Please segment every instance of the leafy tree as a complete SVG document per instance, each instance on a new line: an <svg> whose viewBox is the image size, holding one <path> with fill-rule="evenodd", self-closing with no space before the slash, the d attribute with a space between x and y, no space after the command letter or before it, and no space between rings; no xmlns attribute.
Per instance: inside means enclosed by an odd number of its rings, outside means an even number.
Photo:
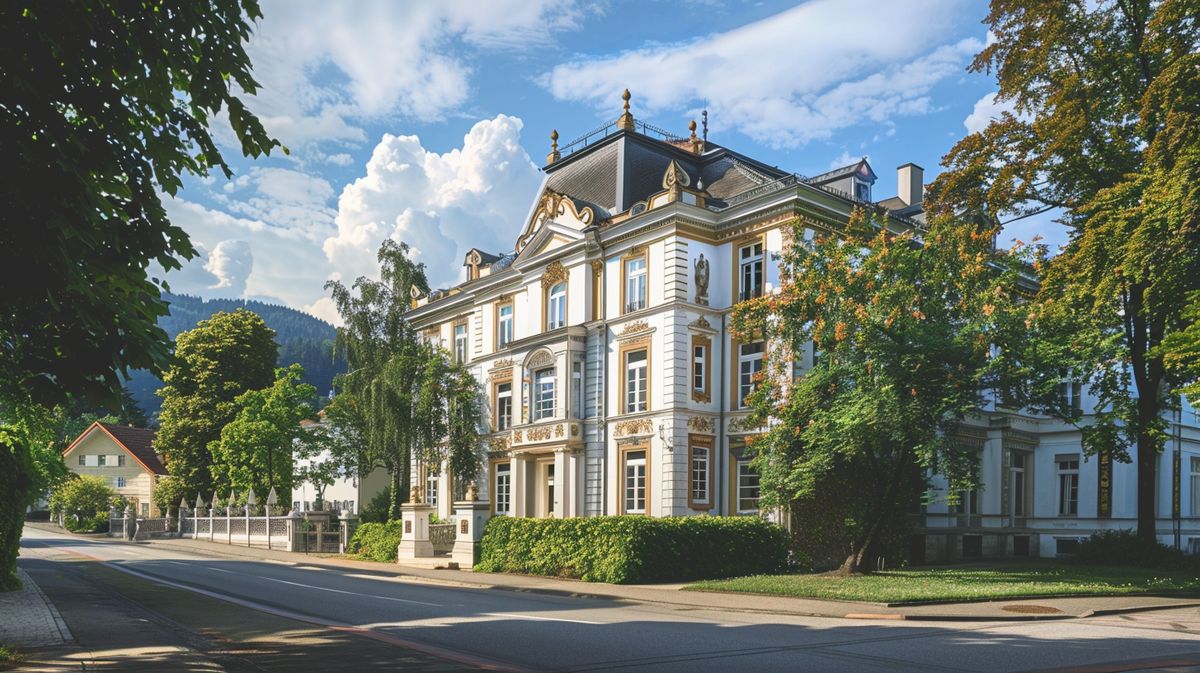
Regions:
<svg viewBox="0 0 1200 673"><path fill-rule="evenodd" d="M1179 391L1187 396L1193 407L1200 407L1200 291L1195 291L1189 298L1189 302L1182 315L1186 326L1179 330L1165 337L1160 348L1160 353L1169 372L1173 372L1180 387Z"/></svg>
<svg viewBox="0 0 1200 673"><path fill-rule="evenodd" d="M100 526L101 521L106 523L109 507L123 507L123 499L116 491L109 487L105 479L98 476L74 476L58 485L52 493L50 499L51 510L55 515L62 514L64 518L64 525L70 530L77 532L92 532Z"/></svg>
<svg viewBox="0 0 1200 673"><path fill-rule="evenodd" d="M358 401L347 392L334 397L321 413L321 422L306 428L310 436L300 443L302 449L299 457L306 460L296 475L296 482L308 482L314 486L316 503L323 502L326 488L340 478L365 478L376 466L366 449L364 420L360 413Z"/></svg>
<svg viewBox="0 0 1200 673"><path fill-rule="evenodd" d="M158 477L154 486L153 497L153 502L162 515L168 517L177 516L180 501L186 501L190 506L194 506L197 494L196 492L189 492L184 483L177 477L166 475Z"/></svg>
<svg viewBox="0 0 1200 673"><path fill-rule="evenodd" d="M345 325L338 330L337 347L347 360L349 372L336 378L336 387L353 395L361 405L365 444L371 459L387 468L391 477L389 517L398 517L402 500L408 497L413 456L428 461L449 457L456 470L455 478L461 481L475 478L478 467L476 424L479 417L477 385L465 369L451 362L446 352L420 340L406 319L413 290L428 291L423 265L407 258L408 245L388 239L378 251L382 280L376 281L361 277L349 288L336 280L326 284Z"/></svg>
<svg viewBox="0 0 1200 673"><path fill-rule="evenodd" d="M176 342L176 363L164 376L166 385L160 392L163 402L155 450L165 454L168 472L181 480L187 493L210 494L214 487L210 446L221 438L222 429L238 415L240 406L236 399L245 392L269 387L273 382L277 347L273 339L274 334L256 314L240 309L230 313L221 312L199 323L195 329L180 334Z"/></svg>
<svg viewBox="0 0 1200 673"><path fill-rule="evenodd" d="M312 440L312 435L300 425L301 421L312 417L314 413L311 403L315 396L313 385L298 383L303 375L302 366L294 365L276 370L275 383L265 389L247 391L236 398L237 416L221 430L219 440L212 443L209 448L213 458L213 477L221 491L233 489L240 492L252 488L258 495L265 495L273 488L289 500L294 476L293 455L302 443Z"/></svg>
<svg viewBox="0 0 1200 673"><path fill-rule="evenodd" d="M261 13L255 0L211 0L183 4L97 0L69 4L36 0L4 4L0 11L0 79L7 83L0 95L0 157L5 157L4 179L0 180L0 289L7 310L0 312L0 382L5 396L54 404L69 394L114 396L130 368L159 370L168 364L169 342L155 320L167 312L158 283L146 275L150 261L171 270L197 254L184 231L168 221L160 194L175 195L185 172L204 176L214 169L233 175L208 130L212 117L226 115L245 155L259 156L277 145L238 97L257 90L244 44Z"/></svg>
<svg viewBox="0 0 1200 673"><path fill-rule="evenodd" d="M1012 102L1014 110L958 143L944 159L948 168L931 190L945 208L1011 218L1054 209L1073 234L1065 249L1043 265L1041 291L1030 316L1034 337L1022 355L1031 382L1021 401L1077 423L1080 415L1056 401L1058 380L1065 372L1087 385L1097 402L1094 419L1081 427L1085 450L1130 462L1129 447L1136 445L1138 532L1143 541L1155 540L1156 464L1168 433L1165 412L1172 406L1170 377L1159 346L1181 327L1187 293L1200 288L1200 27L1196 0L1123 0L1092 3L1030 0L993 0L987 23L995 39L973 61L972 71L996 73L1000 100Z"/></svg>
<svg viewBox="0 0 1200 673"><path fill-rule="evenodd" d="M805 504L831 497L829 485L837 485L844 525L823 530L843 552L842 573L865 572L869 555L916 496L921 471L944 474L954 490L972 487L976 480L976 451L955 438L962 418L982 406L982 394L999 372L990 350L1009 336L1019 274L1015 255L992 254L992 233L949 218L933 218L925 232L893 232L871 214L858 210L842 231L785 249L781 259L781 292L739 304L734 311L733 329L740 342L771 336L763 380L749 399L752 421L769 428L749 445L761 480L763 504L803 512ZM792 365L810 340L822 354L816 366L798 377ZM793 223L793 240L802 241L801 224Z"/></svg>

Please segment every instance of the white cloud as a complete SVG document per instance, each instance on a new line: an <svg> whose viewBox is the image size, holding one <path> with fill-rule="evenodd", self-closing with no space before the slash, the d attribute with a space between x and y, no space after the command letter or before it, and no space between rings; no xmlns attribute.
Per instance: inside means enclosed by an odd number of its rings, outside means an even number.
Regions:
<svg viewBox="0 0 1200 673"><path fill-rule="evenodd" d="M627 86L634 92L634 115L707 105L713 129L730 126L772 147L796 147L865 121L884 123L896 115L923 115L934 108L929 94L934 85L963 70L970 55L982 48L983 40L971 38L931 48L938 36L949 34L961 5L950 0L914 0L902 3L876 3L848 18L846 4L832 0L814 0L755 23L681 44L654 45L608 57L579 60L556 66L539 80L559 100L584 100L609 113L619 110L618 93Z"/></svg>
<svg viewBox="0 0 1200 673"><path fill-rule="evenodd" d="M540 179L537 169L519 143L522 122L518 118L501 115L475 124L463 140L463 146L441 154L424 149L418 137L385 135L366 164L366 175L346 187L340 196L336 220L337 232L325 240L323 250L337 277L350 282L361 275L378 276L376 253L381 242L389 236L412 246L417 260L425 262L431 284L444 285L459 281L463 256L472 246L495 252L510 251Z"/></svg>
<svg viewBox="0 0 1200 673"><path fill-rule="evenodd" d="M495 0L485 3L457 0L434 2L326 2L314 0L270 0L263 5L263 16L247 48L261 89L247 103L273 134L293 149L303 145L324 142L358 144L366 141L366 132L356 124L357 120L401 115L426 120L439 118L464 104L470 92L471 67L458 52L461 44L483 49L529 49L544 45L554 31L577 28L580 16L573 0Z"/></svg>
<svg viewBox="0 0 1200 673"><path fill-rule="evenodd" d="M203 267L215 277L217 282L208 288L221 296L240 297L245 294L247 280L253 268L253 255L249 244L240 240L224 240L216 244Z"/></svg>
<svg viewBox="0 0 1200 673"><path fill-rule="evenodd" d="M318 242L328 235L336 212L330 204L334 195L334 187L325 179L292 169L252 167L250 171L224 186L224 194L215 195L216 200L234 214L249 218L275 229L280 236L302 238Z"/></svg>
<svg viewBox="0 0 1200 673"><path fill-rule="evenodd" d="M834 169L844 167L856 162L863 158L862 156L854 156L844 149L841 154L830 161L829 169Z"/></svg>
<svg viewBox="0 0 1200 673"><path fill-rule="evenodd" d="M1014 112L1015 107L1013 101L1000 101L996 100L997 92L992 92L982 97L975 103L972 113L965 118L963 123L969 134L983 131L991 121L999 119L1004 112Z"/></svg>

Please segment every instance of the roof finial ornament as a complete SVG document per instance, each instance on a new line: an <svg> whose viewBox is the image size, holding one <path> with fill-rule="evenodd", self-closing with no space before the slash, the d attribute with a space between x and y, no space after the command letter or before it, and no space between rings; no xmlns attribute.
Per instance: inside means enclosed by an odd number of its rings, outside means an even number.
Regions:
<svg viewBox="0 0 1200 673"><path fill-rule="evenodd" d="M552 142L551 147L551 152L547 155L546 164L548 166L559 160L561 155L558 149L558 143L557 143L559 135L555 128L550 134L550 138Z"/></svg>
<svg viewBox="0 0 1200 673"><path fill-rule="evenodd" d="M708 126L708 114L707 109L703 109L701 117L702 117L702 140L706 142L707 138Z"/></svg>
<svg viewBox="0 0 1200 673"><path fill-rule="evenodd" d="M689 139L692 151L697 154L701 154L704 149L704 143L697 137L696 132L697 125L694 119L689 122L688 126L690 133Z"/></svg>
<svg viewBox="0 0 1200 673"><path fill-rule="evenodd" d="M622 98L624 102L623 108L623 112L618 119L616 124L619 129L630 131L634 131L634 119L630 111L630 105L631 93L627 87L622 94Z"/></svg>

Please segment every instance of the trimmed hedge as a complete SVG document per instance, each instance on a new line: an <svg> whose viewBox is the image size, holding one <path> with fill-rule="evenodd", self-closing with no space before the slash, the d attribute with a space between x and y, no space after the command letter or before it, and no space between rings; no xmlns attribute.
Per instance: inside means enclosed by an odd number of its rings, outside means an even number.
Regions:
<svg viewBox="0 0 1200 673"><path fill-rule="evenodd" d="M782 527L756 517L724 517L702 516L658 518L632 515L558 519L537 519L494 516L487 524L482 541L481 559L475 570L487 572L505 572L562 577L610 583L636 583L695 580L780 572L787 568L791 544L789 537Z"/></svg>
<svg viewBox="0 0 1200 673"><path fill-rule="evenodd" d="M371 522L359 524L347 545L347 553L356 554L370 560L382 562L395 562L397 558L397 548L402 536L402 520L394 520L382 523Z"/></svg>

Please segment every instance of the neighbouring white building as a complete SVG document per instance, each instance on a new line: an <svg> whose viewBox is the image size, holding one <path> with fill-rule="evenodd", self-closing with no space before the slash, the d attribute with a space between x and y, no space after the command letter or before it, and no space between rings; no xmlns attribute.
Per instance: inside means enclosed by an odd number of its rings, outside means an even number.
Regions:
<svg viewBox="0 0 1200 673"><path fill-rule="evenodd" d="M323 509L359 515L364 507L379 493L387 490L389 483L389 473L383 468L376 468L365 476L339 477L326 487L323 493ZM292 509L296 511L310 511L317 506L317 488L309 481L299 481L293 486L292 497ZM331 458L326 451L312 459L295 457L294 461L297 472L306 467L311 463L320 463ZM324 412L319 412L317 420L306 420L301 422L301 427L310 428L317 424L324 422Z"/></svg>
<svg viewBox="0 0 1200 673"><path fill-rule="evenodd" d="M783 171L696 136L679 137L634 120L625 93L626 109L615 122L559 149L555 132L540 188L524 222L514 224L514 249L495 253L473 249L465 256L466 282L416 298L409 318L427 339L438 342L471 368L485 392L487 459L479 490L496 516L560 517L632 514L663 516L757 514L759 484L744 452L745 438L759 429L747 426L743 402L770 344L732 342L726 322L737 301L775 291L779 285L778 253L791 242L782 225L799 218L806 238L844 223L857 204L882 204L899 228L922 225L923 170L912 163L899 167L897 196L877 199L875 174L865 159L811 179ZM1078 431L1052 420L990 407L963 428L962 439L979 446L984 486L949 512L944 504L926 507L910 553L919 560L1007 554L1048 556L1069 551L1075 540L1099 528L1134 527L1134 466L1102 467L1082 453ZM1170 544L1177 526L1183 546L1200 542L1200 429L1190 408L1174 426L1177 436L1161 459L1161 538ZM449 479L418 465L413 481L436 502L438 516L452 515ZM796 368L811 367L813 352L808 348ZM1087 405L1076 386L1064 391Z"/></svg>

